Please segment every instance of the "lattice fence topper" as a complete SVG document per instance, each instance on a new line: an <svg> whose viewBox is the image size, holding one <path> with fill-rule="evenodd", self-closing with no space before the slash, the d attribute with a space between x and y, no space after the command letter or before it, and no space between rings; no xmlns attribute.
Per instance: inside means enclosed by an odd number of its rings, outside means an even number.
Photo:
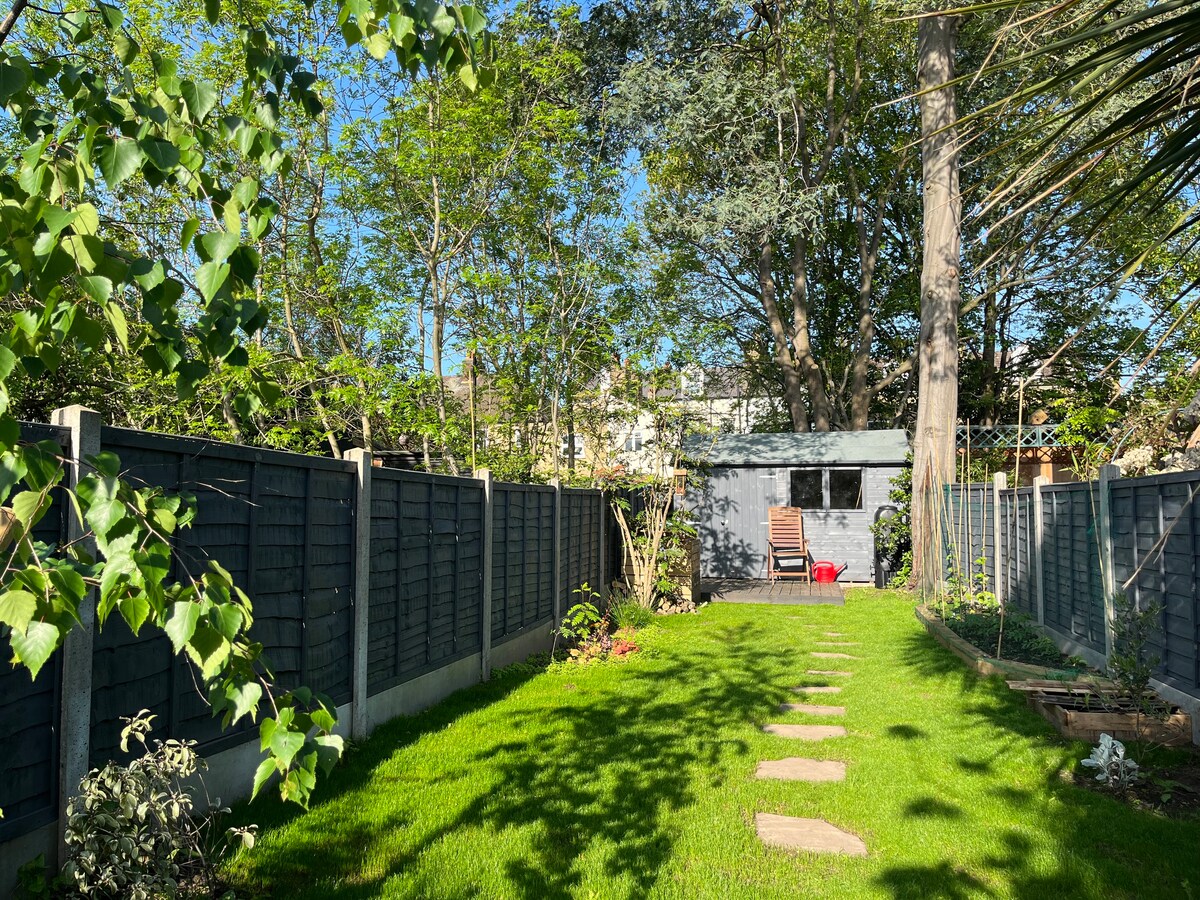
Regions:
<svg viewBox="0 0 1200 900"><path fill-rule="evenodd" d="M1031 449L1063 446L1055 435L1059 426L1055 424L1034 425L957 426L957 447L963 449L970 447L976 449Z"/></svg>

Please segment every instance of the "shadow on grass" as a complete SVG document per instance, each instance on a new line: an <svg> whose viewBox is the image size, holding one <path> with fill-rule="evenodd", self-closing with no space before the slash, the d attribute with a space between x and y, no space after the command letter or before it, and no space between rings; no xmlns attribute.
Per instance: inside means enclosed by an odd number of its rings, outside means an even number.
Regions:
<svg viewBox="0 0 1200 900"><path fill-rule="evenodd" d="M1200 895L1200 822L1178 823L1146 811L1130 808L1116 799L1079 788L1063 777L1086 753L1080 743L1064 740L997 677L979 677L924 631L911 633L897 649L900 663L918 675L937 679L956 686L962 696L962 729L983 727L1000 739L997 751L987 758L958 757L953 761L964 774L992 779L1002 770L997 766L1009 753L1024 756L1039 751L1047 757L1042 783L1034 786L999 784L988 792L1010 808L1014 824L999 834L1000 852L984 857L972 872L935 857L928 864L887 867L875 880L895 898L1013 897L1019 900L1042 900L1047 897L1114 898L1192 898ZM904 812L915 819L960 819L965 812L945 799L929 797L909 803ZM1147 859L1172 859L1173 866L1147 866ZM908 726L892 726L893 736L908 737L896 730ZM990 877L980 878L982 868Z"/></svg>
<svg viewBox="0 0 1200 900"><path fill-rule="evenodd" d="M261 826L295 822L281 842L260 844L241 870L239 882L280 897L318 896L346 900L379 896L391 876L405 871L406 885L387 884L388 896L475 896L477 887L457 889L437 881L436 865L426 874L417 863L425 853L459 829L483 830L482 840L517 828L526 842L519 854L498 850L494 858L505 874L507 896L553 898L573 896L589 865L604 870L611 896L640 898L650 893L677 839L670 814L695 802L695 791L720 784L723 759L749 753L743 741L728 738L730 727L767 717L791 692L770 686L795 664L795 652L764 651L764 625L706 630L703 640L672 648L670 654L631 664L620 674L619 689L570 690L548 704L514 704L503 712L502 728L464 730L453 739L469 749L456 771L437 770L435 779L453 781L456 801L452 814L423 821L365 818L338 822L336 840L314 819L297 819L298 813L261 815ZM384 726L346 761L329 781L314 812L370 801L364 795L376 790L421 791L433 781L420 774L388 786L389 760L409 745L501 700L526 680L503 681L466 690L421 715ZM395 829L409 829L400 847L387 846L383 862L364 873L364 855Z"/></svg>

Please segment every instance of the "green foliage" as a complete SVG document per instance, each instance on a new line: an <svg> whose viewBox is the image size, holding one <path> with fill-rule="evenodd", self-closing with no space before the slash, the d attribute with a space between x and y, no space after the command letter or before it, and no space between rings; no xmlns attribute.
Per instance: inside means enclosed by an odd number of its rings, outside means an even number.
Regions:
<svg viewBox="0 0 1200 900"><path fill-rule="evenodd" d="M7 637L14 661L35 676L78 620L84 599L94 590L98 625L118 612L136 635L147 623L169 635L175 652L187 654L215 714L227 725L258 715L259 701L271 692L261 645L250 640L252 602L218 563L178 584L169 582L172 540L195 517L191 498L131 487L122 477L118 458L107 452L85 462L92 468L73 491L65 488L58 448L21 442L12 389L55 377L67 364L84 373L102 370L96 359L127 355L184 404L215 382L226 422L251 417L280 399L279 387L246 347L269 323L261 291L262 243L270 237L280 204L266 189L292 175L292 161L276 128L281 107L289 103L314 118L325 110L315 77L286 46L281 32L265 21L235 21L217 0L206 0L205 16L238 62L222 84L183 71L178 36L149 38L116 6L106 3L61 14L35 6L15 8L8 23L21 38L0 41L0 99L11 125L0 183L0 295L5 318L0 335L0 493L9 535L0 587L0 636ZM390 52L405 71L442 66L472 85L489 49L483 18L472 8L391 1L364 5L350 0L340 10L347 47L362 42L376 59ZM265 767L279 773L282 796L306 804L318 771L341 752L330 703L299 690L271 699L273 715L262 722L264 759L255 787L262 787ZM94 540L101 558L93 559L79 542L58 549L33 541L33 528L51 506L51 491L60 493ZM123 203L161 220L153 229L127 226Z"/></svg>
<svg viewBox="0 0 1200 900"><path fill-rule="evenodd" d="M595 638L603 629L605 622L604 617L592 602L582 602L571 606L556 632L571 644L580 645L587 643ZM581 590L587 590L585 585Z"/></svg>
<svg viewBox="0 0 1200 900"><path fill-rule="evenodd" d="M1113 597L1114 616L1113 621L1113 646L1107 661L1107 673L1118 686L1121 692L1134 706L1139 713L1164 721L1171 710L1150 688L1150 681L1161 663L1161 658L1149 650L1151 638L1159 631L1164 608L1160 601L1154 600L1141 607L1124 591Z"/></svg>
<svg viewBox="0 0 1200 900"><path fill-rule="evenodd" d="M910 514L912 499L912 483L911 452L906 456L906 464L892 480L888 500L898 509L895 515L871 524L870 529L883 558L888 561L888 570L891 574L889 586L899 588L906 586L912 574L912 540Z"/></svg>
<svg viewBox="0 0 1200 900"><path fill-rule="evenodd" d="M125 721L120 748L127 752L131 738L142 753L127 765L111 763L86 775L67 806L65 836L69 857L63 874L81 894L142 900L190 893L195 886L212 896L216 887L214 867L227 844L213 846L219 817L229 810L195 810L193 797L186 783L206 766L194 751L195 741L146 741L154 718L145 710ZM229 830L227 837L238 846L253 847L256 831L253 825Z"/></svg>
<svg viewBox="0 0 1200 900"><path fill-rule="evenodd" d="M1067 658L1050 639L1036 629L1036 625L1029 617L1010 611L1002 616L999 607L982 603L964 603L950 606L944 616L945 624L958 635L987 653L1002 644L1005 659L1058 669L1086 670L1086 665L1073 658Z"/></svg>
<svg viewBox="0 0 1200 900"><path fill-rule="evenodd" d="M652 625L655 621L655 613L627 595L622 594L611 603L608 613L614 627L619 630L624 628L639 629Z"/></svg>

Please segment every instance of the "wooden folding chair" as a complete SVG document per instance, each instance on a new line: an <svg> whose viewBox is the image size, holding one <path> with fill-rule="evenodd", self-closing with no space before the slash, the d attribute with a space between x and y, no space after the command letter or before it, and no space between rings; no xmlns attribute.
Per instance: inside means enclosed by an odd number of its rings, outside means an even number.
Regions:
<svg viewBox="0 0 1200 900"><path fill-rule="evenodd" d="M798 507L769 507L768 560L768 579L772 582L779 578L796 577L811 583L811 562L808 542L804 536L802 510ZM780 563L794 563L798 561L800 566L792 568L784 568Z"/></svg>

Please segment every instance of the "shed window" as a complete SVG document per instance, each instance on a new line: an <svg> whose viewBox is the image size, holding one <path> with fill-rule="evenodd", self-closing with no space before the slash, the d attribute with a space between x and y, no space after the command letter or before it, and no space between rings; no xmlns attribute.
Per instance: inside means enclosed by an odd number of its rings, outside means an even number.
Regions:
<svg viewBox="0 0 1200 900"><path fill-rule="evenodd" d="M800 469L790 471L790 485L791 505L806 509L819 509L824 507L823 498L823 471L819 469Z"/></svg>
<svg viewBox="0 0 1200 900"><path fill-rule="evenodd" d="M829 509L861 509L863 505L862 484L862 469L829 469Z"/></svg>
<svg viewBox="0 0 1200 900"><path fill-rule="evenodd" d="M862 470L858 468L807 468L790 470L790 504L804 509L858 510L863 508Z"/></svg>

